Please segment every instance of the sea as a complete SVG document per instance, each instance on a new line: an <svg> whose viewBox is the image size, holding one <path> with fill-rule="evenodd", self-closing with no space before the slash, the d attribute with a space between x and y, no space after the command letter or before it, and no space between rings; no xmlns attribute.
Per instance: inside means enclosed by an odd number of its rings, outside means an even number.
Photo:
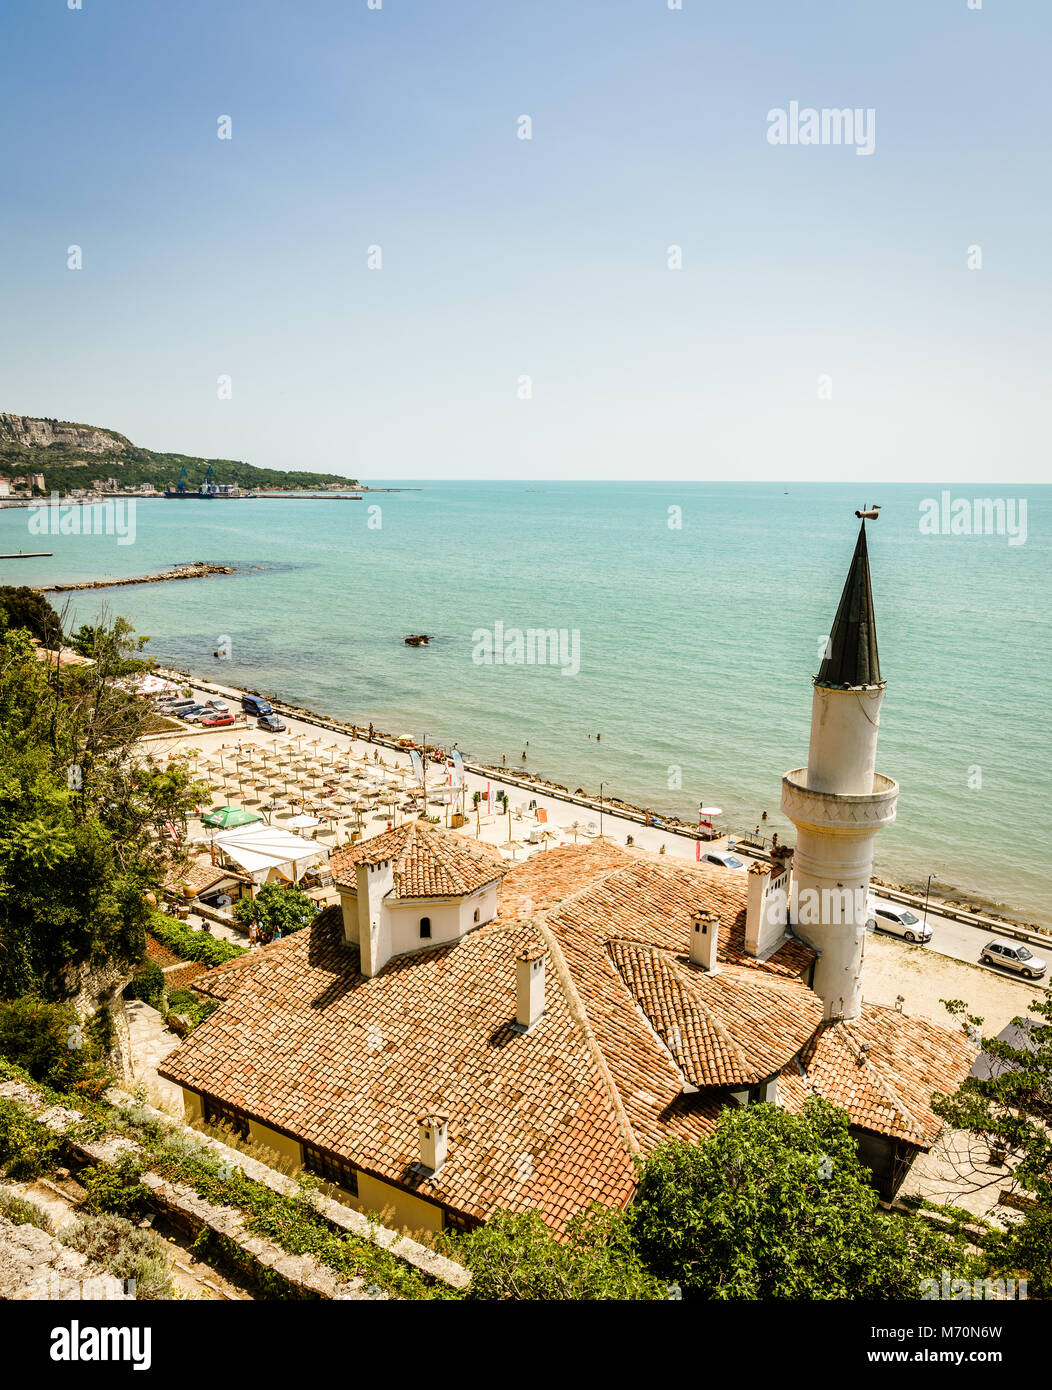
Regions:
<svg viewBox="0 0 1052 1390"><path fill-rule="evenodd" d="M531 770L566 785L692 819L700 806L718 806L731 833L793 834L779 812L780 776L807 761L812 687L858 534L857 508L879 502L879 520L866 523L882 671L886 683L877 768L900 782L898 819L877 842L876 872L901 883L939 888L1046 923L1052 921L1049 815L1052 808L1052 603L1049 487L894 485L747 483L405 482L364 496L195 501L137 500L132 541L106 532L103 511L77 534L38 534L44 513L0 509L0 551L50 550L51 558L0 561L0 583L36 585L148 574L195 559L230 564L234 575L68 593L70 628L106 612L129 618L158 662L279 697L324 713L459 749L487 763ZM535 645L531 664L525 633L554 629L561 641ZM404 637L430 633L430 646L408 647Z"/></svg>

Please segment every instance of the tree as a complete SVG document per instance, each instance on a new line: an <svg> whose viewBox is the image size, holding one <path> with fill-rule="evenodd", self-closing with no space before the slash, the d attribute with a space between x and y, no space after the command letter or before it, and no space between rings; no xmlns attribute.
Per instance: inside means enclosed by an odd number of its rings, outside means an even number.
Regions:
<svg viewBox="0 0 1052 1390"><path fill-rule="evenodd" d="M536 1210L518 1214L499 1213L475 1231L449 1239L451 1255L471 1268L472 1278L466 1297L475 1300L652 1300L673 1297L667 1284L647 1273L633 1247L624 1213L595 1207L579 1215L569 1226L565 1240L557 1240Z"/></svg>
<svg viewBox="0 0 1052 1390"><path fill-rule="evenodd" d="M656 1276L681 1284L685 1297L724 1299L887 1299L920 1297L920 1280L963 1267L963 1241L940 1233L916 1216L883 1216L844 1111L813 1097L799 1115L765 1103L724 1110L711 1137L697 1145L675 1140L660 1146L642 1168L629 1223L640 1257Z"/></svg>
<svg viewBox="0 0 1052 1390"><path fill-rule="evenodd" d="M992 1275L1026 1273L1031 1297L1052 1297L1052 1045L1052 997L1042 996L1030 1004L1030 1015L1013 1018L1010 1038L982 1037L982 1051L991 1061L989 1076L968 1076L954 1096L933 1098L933 1109L953 1127L973 1133L1011 1170L1013 1182L1025 1192L1020 1219L1003 1232L992 1232L984 1244ZM944 1001L949 1013L963 1017L975 1036L981 1031L983 1018L967 1013L963 1000ZM1006 1179L999 1176L995 1180L1000 1186Z"/></svg>
<svg viewBox="0 0 1052 1390"><path fill-rule="evenodd" d="M0 610L5 614L8 628L23 628L46 647L54 648L62 644L62 625L59 615L43 595L26 586L17 587L3 586L0 590Z"/></svg>
<svg viewBox="0 0 1052 1390"><path fill-rule="evenodd" d="M119 687L115 678L140 643L120 619L108 631L95 667L52 668L37 662L27 634L15 628L0 632L0 998L34 993L57 1000L77 992L86 967L124 968L142 958L149 907L144 894L159 887L168 864L166 824L184 822L202 792L182 763L153 766L138 743L153 711Z"/></svg>
<svg viewBox="0 0 1052 1390"><path fill-rule="evenodd" d="M238 900L233 909L236 920L247 928L255 924L259 931L260 939L267 943L279 935L285 936L299 929L314 919L317 910L314 901L304 892L296 887L270 883L261 887L254 899L244 898Z"/></svg>

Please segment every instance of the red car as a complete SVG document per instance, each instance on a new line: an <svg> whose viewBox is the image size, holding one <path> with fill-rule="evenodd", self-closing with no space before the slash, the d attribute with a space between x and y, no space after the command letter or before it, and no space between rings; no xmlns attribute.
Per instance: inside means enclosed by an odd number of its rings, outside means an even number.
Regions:
<svg viewBox="0 0 1052 1390"><path fill-rule="evenodd" d="M218 713L200 720L201 727L222 727L231 725L235 722L233 714L228 713Z"/></svg>

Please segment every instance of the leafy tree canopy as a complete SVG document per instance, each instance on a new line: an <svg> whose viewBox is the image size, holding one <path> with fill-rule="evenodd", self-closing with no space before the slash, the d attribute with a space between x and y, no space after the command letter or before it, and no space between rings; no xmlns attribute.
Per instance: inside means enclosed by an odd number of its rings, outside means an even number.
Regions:
<svg viewBox="0 0 1052 1390"><path fill-rule="evenodd" d="M78 968L87 964L128 964L142 958L149 908L144 893L158 888L168 863L166 823L183 824L202 792L183 763L151 764L137 744L153 711L119 687L116 679L141 648L128 625L119 619L107 627L95 666L55 669L36 661L27 632L13 627L0 633L0 998L35 993L55 1000L75 991Z"/></svg>
<svg viewBox="0 0 1052 1390"><path fill-rule="evenodd" d="M270 941L278 934L285 936L303 927L313 920L317 910L314 901L304 892L296 887L270 883L261 887L254 899L242 898L233 907L234 916L246 928L255 923L264 942Z"/></svg>
<svg viewBox="0 0 1052 1390"><path fill-rule="evenodd" d="M1020 1218L1004 1234L994 1234L986 1243L986 1253L996 1274L1011 1277L1021 1274L1028 1276L1030 1297L1052 1297L1052 1039L1052 997L1042 996L1031 1003L1029 1016L1015 1017L1008 1038L982 1036L982 1049L991 1063L988 1077L968 1077L953 1097L936 1097L932 1106L951 1126L977 1135L991 1151L998 1153L1029 1200L1024 1202ZM944 1001L950 1013L964 1017L974 1032L981 1032L983 1019L967 1013L963 1000Z"/></svg>
<svg viewBox="0 0 1052 1390"><path fill-rule="evenodd" d="M712 1136L702 1143L669 1142L658 1148L641 1170L638 1191L629 1219L636 1246L645 1264L660 1278L681 1283L685 1297L725 1299L888 1299L920 1297L920 1279L959 1269L965 1260L962 1242L936 1231L916 1216L884 1217L850 1131L847 1113L819 1099L809 1099L802 1113L793 1115L772 1104L725 1109Z"/></svg>

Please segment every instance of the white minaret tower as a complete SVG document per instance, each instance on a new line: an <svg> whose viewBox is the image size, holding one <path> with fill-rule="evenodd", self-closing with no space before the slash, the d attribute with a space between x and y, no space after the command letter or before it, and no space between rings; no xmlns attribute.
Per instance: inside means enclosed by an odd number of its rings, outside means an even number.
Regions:
<svg viewBox="0 0 1052 1390"><path fill-rule="evenodd" d="M856 1018L862 1007L862 963L865 937L866 907L876 833L895 818L898 784L875 771L879 716L885 685L880 674L864 519L814 690L808 766L787 772L782 780L781 808L797 829L791 913L793 931L819 952L813 986L824 1002L826 1018Z"/></svg>

